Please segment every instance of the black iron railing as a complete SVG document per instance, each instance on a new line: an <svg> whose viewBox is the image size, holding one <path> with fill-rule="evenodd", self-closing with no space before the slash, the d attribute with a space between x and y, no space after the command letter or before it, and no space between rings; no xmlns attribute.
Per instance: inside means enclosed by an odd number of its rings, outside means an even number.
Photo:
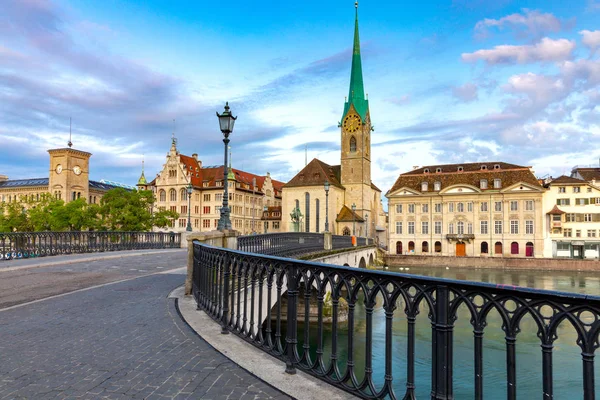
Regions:
<svg viewBox="0 0 600 400"><path fill-rule="evenodd" d="M126 250L173 248L179 248L181 243L181 233L167 232L115 232L83 231L81 232L32 232L0 233L0 260L5 260L49 256L62 254L83 253Z"/></svg>
<svg viewBox="0 0 600 400"><path fill-rule="evenodd" d="M517 369L516 348L523 318L534 319L528 329L537 335L541 349L541 385L544 400L553 398L553 358L559 325L569 324L576 333L571 339L581 352L583 395L584 400L594 399L594 351L599 347L600 315L600 297L418 276L335 266L217 248L194 242L193 294L197 304L221 325L223 333L233 333L285 362L288 374L301 369L329 383L363 398L414 399L417 382L415 378L415 339L415 320L422 309L431 321L431 386L431 399L453 399L453 328L461 308L472 328L473 358L472 394L465 398L483 399L483 336L502 330L505 356L498 361L499 367L504 363L506 382L506 399L517 399ZM404 327L406 336L403 349L394 346L398 324ZM385 345L384 354L375 360L373 354L374 342ZM497 326L487 326L490 312L502 320ZM400 376L394 373L394 363L401 363L405 372ZM325 340L325 318L327 323L330 340ZM340 331L345 331L344 341L338 338ZM362 339L360 348L355 345L360 334ZM363 319L359 327L356 322L359 316ZM380 324L373 323L376 315Z"/></svg>

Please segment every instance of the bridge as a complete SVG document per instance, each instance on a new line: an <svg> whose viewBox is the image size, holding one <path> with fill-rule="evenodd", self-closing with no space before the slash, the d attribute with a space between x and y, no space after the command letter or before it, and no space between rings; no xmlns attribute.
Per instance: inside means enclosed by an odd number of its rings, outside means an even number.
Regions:
<svg viewBox="0 0 600 400"><path fill-rule="evenodd" d="M338 266L286 257L284 249L289 248L295 258L303 253L299 237L295 241L288 235L288 245L277 244L271 248L274 238L252 237L252 252L209 245L197 240L190 240L193 258L188 266L191 290L198 306L218 323L223 333L231 333L285 363L285 370L289 375L301 370L352 394L366 399L392 398L415 399L418 386L425 384L416 374L416 344L416 321L419 314L428 315L431 325L430 395L432 399L454 399L455 372L454 360L454 326L461 312L466 313L472 329L473 368L469 398L484 399L484 334L496 336L499 330L504 336L504 366L506 399L517 399L517 349L526 328L537 337L540 348L540 395L549 399L554 397L553 357L561 354L555 342L560 336L568 339L580 350L582 399L595 399L594 354L599 342L600 324L600 297L500 285L431 278L359 268ZM402 325L404 350L396 347L398 323ZM305 248L307 253L315 254L317 246L314 237ZM490 314L499 315L500 324L488 324ZM564 327L574 330L575 335L563 335ZM383 344L380 358L375 358L374 351ZM532 319L534 325L523 325L523 319ZM279 257L259 252L277 251ZM244 238L239 238L242 248L247 245ZM402 370L405 376L399 376L394 370Z"/></svg>

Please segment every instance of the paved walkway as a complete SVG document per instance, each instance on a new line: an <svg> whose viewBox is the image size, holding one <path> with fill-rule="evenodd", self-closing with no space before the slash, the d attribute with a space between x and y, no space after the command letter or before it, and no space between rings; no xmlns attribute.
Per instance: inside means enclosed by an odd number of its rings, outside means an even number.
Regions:
<svg viewBox="0 0 600 400"><path fill-rule="evenodd" d="M120 269L119 279L123 274L127 280L86 289L30 303L23 303L0 310L0 399L206 399L285 399L290 398L239 367L209 345L185 324L177 312L174 299L167 298L168 293L183 283L184 273L182 269L159 272L148 256L133 256L113 260L104 266L106 275L111 273L109 264ZM47 266L29 270L42 273L67 272L75 274L90 267L89 261L68 266ZM138 269L141 264L144 270L141 277L127 276L126 270ZM0 272L0 282L7 276L7 272ZM92 277L86 287L95 284ZM35 291L35 281L28 290Z"/></svg>

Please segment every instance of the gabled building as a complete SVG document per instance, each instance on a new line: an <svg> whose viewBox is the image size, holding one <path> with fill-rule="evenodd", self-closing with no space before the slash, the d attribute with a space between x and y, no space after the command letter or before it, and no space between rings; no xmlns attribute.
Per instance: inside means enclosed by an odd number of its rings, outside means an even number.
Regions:
<svg viewBox="0 0 600 400"><path fill-rule="evenodd" d="M436 165L423 167L400 175L386 195L389 203L389 253L394 254L410 254L452 256L511 257L542 257L544 240L542 200L544 189L528 167L499 162Z"/></svg>
<svg viewBox="0 0 600 400"><path fill-rule="evenodd" d="M228 186L232 228L244 234L263 232L265 221L269 232L276 232L280 231L282 188L284 184L271 178L270 174L258 175L229 167L226 181L225 182L223 165L211 166L204 166L196 153L188 156L178 152L176 139L173 140L165 162L160 171L152 181L148 183L143 170L137 186L141 189L154 191L156 199L155 208L174 210L180 214L179 218L173 221L167 230L186 231L189 213L192 231L216 231L223 199L224 183ZM270 218L263 222L263 214L266 206L270 211ZM191 185L191 197L188 201L188 189Z"/></svg>
<svg viewBox="0 0 600 400"><path fill-rule="evenodd" d="M381 191L371 180L371 134L373 130L370 117L369 104L364 92L358 23L358 12L356 8L352 63L348 98L344 105L340 126L341 136L341 165L330 165L315 158L283 187L282 221L283 231L325 232L325 220L328 220L328 230L334 234L375 237L378 231L385 231L385 214L382 210ZM301 216L299 221L293 221L291 214L298 215L298 210ZM327 197L325 189L326 182L330 188Z"/></svg>

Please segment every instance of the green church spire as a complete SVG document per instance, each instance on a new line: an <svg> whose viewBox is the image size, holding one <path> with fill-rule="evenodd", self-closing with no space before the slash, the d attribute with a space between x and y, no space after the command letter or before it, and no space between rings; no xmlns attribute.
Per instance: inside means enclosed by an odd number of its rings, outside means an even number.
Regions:
<svg viewBox="0 0 600 400"><path fill-rule="evenodd" d="M368 101L365 97L362 72L362 67L360 51L360 44L358 22L358 0L355 4L356 11L355 22L354 39L352 57L352 62L350 82L349 93L347 101L345 104L342 118L343 120L346 116L352 104L363 121L364 122L368 109Z"/></svg>

